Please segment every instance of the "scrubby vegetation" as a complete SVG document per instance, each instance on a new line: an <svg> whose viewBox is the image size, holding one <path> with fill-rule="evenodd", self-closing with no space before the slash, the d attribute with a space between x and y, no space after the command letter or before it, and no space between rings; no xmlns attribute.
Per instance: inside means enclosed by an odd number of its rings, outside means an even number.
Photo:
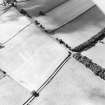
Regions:
<svg viewBox="0 0 105 105"><path fill-rule="evenodd" d="M73 59L74 58L78 61L84 65L85 65L85 67L89 69L93 72L94 72L94 74L100 77L105 80L105 68L103 68L99 65L95 63L90 59L88 57L84 56L79 53L77 53L73 55Z"/></svg>

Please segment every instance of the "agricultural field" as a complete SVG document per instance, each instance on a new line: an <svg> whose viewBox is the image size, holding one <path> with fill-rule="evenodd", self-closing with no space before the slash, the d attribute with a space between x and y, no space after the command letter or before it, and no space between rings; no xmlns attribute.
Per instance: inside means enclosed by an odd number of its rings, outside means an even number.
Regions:
<svg viewBox="0 0 105 105"><path fill-rule="evenodd" d="M0 6L0 30L1 28L0 35L0 105L104 105L105 101L105 77L100 74L104 73L105 63L104 53L105 47L105 29L104 31L105 23L105 15L91 2L85 9L84 5L85 10L81 12L81 8L78 15L77 8L74 17L70 16L73 14L70 14L66 17L70 10L71 10L66 2L70 2L70 0L66 1L67 0L53 0L56 2L52 2L52 0L29 0L25 1L18 0L16 7L9 7L5 12L4 7ZM46 25L46 17L50 17L50 20L53 16L55 18L54 22L58 25L53 25L49 20ZM45 31L47 28L56 28L55 33L48 33ZM47 13L45 16L37 16L41 10ZM84 49L84 44L89 48ZM64 7L68 6L68 12ZM81 50L74 50L80 47L81 47ZM59 10L62 10L62 14L60 14ZM103 71L94 71L99 69ZM56 19L60 21L56 21L55 21ZM93 64L95 66L90 66ZM75 0L76 4L77 0ZM44 30L42 29L44 26ZM77 4L74 5L77 6ZM67 24L64 23L67 22Z"/></svg>

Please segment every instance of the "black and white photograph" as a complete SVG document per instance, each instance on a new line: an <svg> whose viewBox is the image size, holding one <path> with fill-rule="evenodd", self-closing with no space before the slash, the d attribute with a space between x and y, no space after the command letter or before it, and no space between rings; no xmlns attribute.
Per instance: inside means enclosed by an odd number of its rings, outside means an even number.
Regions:
<svg viewBox="0 0 105 105"><path fill-rule="evenodd" d="M0 105L105 105L105 42L105 0L0 0Z"/></svg>

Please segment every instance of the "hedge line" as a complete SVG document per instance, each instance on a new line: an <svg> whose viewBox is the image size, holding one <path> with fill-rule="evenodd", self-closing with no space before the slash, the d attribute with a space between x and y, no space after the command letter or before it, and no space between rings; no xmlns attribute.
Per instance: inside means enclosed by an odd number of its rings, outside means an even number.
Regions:
<svg viewBox="0 0 105 105"><path fill-rule="evenodd" d="M72 49L72 51L79 52L81 52L87 50L92 47L96 45L95 44L99 41L103 40L105 36L105 27L104 29L99 32L99 33L95 35L85 42L76 47ZM85 37L85 36L84 35L84 37Z"/></svg>
<svg viewBox="0 0 105 105"><path fill-rule="evenodd" d="M74 58L78 61L84 65L85 65L85 67L89 69L96 75L105 80L105 68L103 68L99 65L95 63L90 59L88 57L84 56L79 53L77 53L73 55L73 59Z"/></svg>
<svg viewBox="0 0 105 105"><path fill-rule="evenodd" d="M60 44L64 46L71 51L71 47L61 39L57 38L56 39Z"/></svg>

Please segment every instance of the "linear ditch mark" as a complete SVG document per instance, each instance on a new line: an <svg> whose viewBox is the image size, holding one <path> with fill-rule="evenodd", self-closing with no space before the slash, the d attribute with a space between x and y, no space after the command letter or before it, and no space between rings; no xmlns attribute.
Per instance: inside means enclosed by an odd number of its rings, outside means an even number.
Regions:
<svg viewBox="0 0 105 105"><path fill-rule="evenodd" d="M31 25L33 23L30 23L21 29L15 34L13 36L3 43L0 44L0 47L3 48L5 47L5 44L12 40L14 38L20 33Z"/></svg>
<svg viewBox="0 0 105 105"><path fill-rule="evenodd" d="M92 61L93 60L87 57L82 55L83 54L77 53L75 54L73 54L73 58L80 62L82 64L87 68L91 70L95 75L100 77L101 79L105 80L105 68L104 68L97 64Z"/></svg>
<svg viewBox="0 0 105 105"><path fill-rule="evenodd" d="M82 16L82 15L90 10L96 6L94 6L90 8L78 16L74 18L74 19L67 22L57 28L53 30L47 30L40 22L36 20L41 29L45 32L49 34L53 34L57 32L56 31L62 28L68 24L72 22L78 18Z"/></svg>
<svg viewBox="0 0 105 105"><path fill-rule="evenodd" d="M68 56L65 58L55 70L47 79L39 88L39 89L36 90L38 91L34 91L33 90L32 95L23 105L30 105L30 104L34 99L38 97L41 91L43 91L44 88L45 90L45 88L55 77L60 71L61 69L67 62L71 57L71 52L69 52Z"/></svg>
<svg viewBox="0 0 105 105"><path fill-rule="evenodd" d="M5 47L4 44L5 44L11 40L15 37L25 29L33 23L32 21L31 23L27 25L20 30L15 34L12 36L14 37L12 37L3 43L0 43L0 49L1 49ZM9 10L8 8L7 12ZM14 8L16 8L15 6Z"/></svg>
<svg viewBox="0 0 105 105"><path fill-rule="evenodd" d="M102 41L105 37L105 28L103 29L99 32L99 33L95 35L85 42L76 47L71 50L75 52L80 52L85 51L95 46L97 43L98 42Z"/></svg>

